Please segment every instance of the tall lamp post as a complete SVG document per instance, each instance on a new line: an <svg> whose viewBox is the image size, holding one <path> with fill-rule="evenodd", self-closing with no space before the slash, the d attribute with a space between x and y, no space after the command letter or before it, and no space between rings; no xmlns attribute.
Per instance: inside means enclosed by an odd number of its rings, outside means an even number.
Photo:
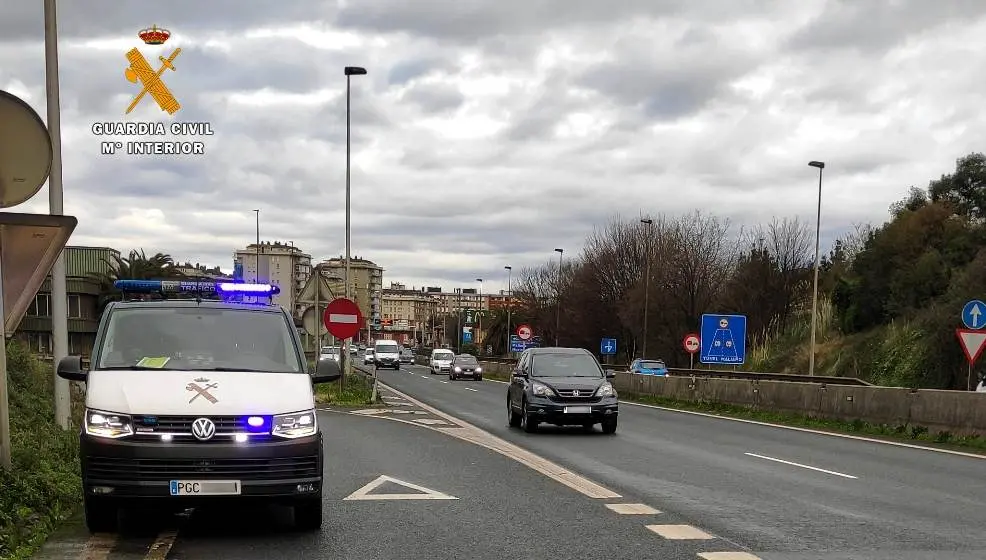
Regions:
<svg viewBox="0 0 986 560"><path fill-rule="evenodd" d="M651 248L650 243L652 235L651 227L653 224L653 219L642 219L639 221L647 226L645 244L645 285L643 317L643 332L642 353L641 357L647 359L648 322L649 302L649 286L651 274Z"/></svg>
<svg viewBox="0 0 986 560"><path fill-rule="evenodd" d="M346 168L345 201L345 241L346 247L344 279L345 283L345 294L347 299L352 299L351 270L351 145L351 115L350 106L351 76L366 75L367 71L364 67L346 66L343 71L346 78ZM344 383L344 377L350 375L352 367L349 350L351 339L344 339L341 352L345 358L344 376L340 378L340 388Z"/></svg>
<svg viewBox="0 0 986 560"><path fill-rule="evenodd" d="M483 332L482 329L482 317L484 313L483 286L483 278L477 278L476 280L479 284L479 309L477 313L478 319L478 330L477 330L474 343L479 347L479 354L483 355L483 341L481 338Z"/></svg>
<svg viewBox="0 0 986 560"><path fill-rule="evenodd" d="M260 224L259 217L260 209L254 209L253 211L256 215L256 229L255 252L256 269L255 280L256 283L260 283Z"/></svg>
<svg viewBox="0 0 986 560"><path fill-rule="evenodd" d="M504 266L504 269L508 271L507 300L507 313L506 336L506 350L508 357L511 353L511 328L512 296L511 286L512 274L512 266Z"/></svg>
<svg viewBox="0 0 986 560"><path fill-rule="evenodd" d="M562 267L562 259L564 250L560 248L557 248L553 250L559 254L559 268L556 283L556 314L555 337L555 347L559 346L560 316L561 283Z"/></svg>
<svg viewBox="0 0 986 560"><path fill-rule="evenodd" d="M825 163L820 161L812 161L807 165L818 169L818 197L816 223L815 250L815 257L813 287L810 343L809 376L813 376L815 367L817 308L820 259L820 253L819 249L820 239L820 221L822 186L822 176Z"/></svg>

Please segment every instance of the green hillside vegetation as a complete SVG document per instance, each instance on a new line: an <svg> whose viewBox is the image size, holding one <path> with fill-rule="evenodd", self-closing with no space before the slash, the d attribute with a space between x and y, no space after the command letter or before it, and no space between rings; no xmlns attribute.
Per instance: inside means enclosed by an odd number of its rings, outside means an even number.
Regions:
<svg viewBox="0 0 986 560"><path fill-rule="evenodd" d="M879 227L861 229L857 247L842 239L823 263L818 320L818 352L816 356L816 374L858 377L875 384L919 388L968 389L969 380L967 363L954 329L961 327L960 311L967 300L986 298L986 156L977 153L958 159L955 171L932 181L926 189L912 187L906 197L891 207L891 219ZM774 329L753 349L751 370L807 372L810 313L801 315L785 329ZM973 386L983 373L979 364L971 377Z"/></svg>

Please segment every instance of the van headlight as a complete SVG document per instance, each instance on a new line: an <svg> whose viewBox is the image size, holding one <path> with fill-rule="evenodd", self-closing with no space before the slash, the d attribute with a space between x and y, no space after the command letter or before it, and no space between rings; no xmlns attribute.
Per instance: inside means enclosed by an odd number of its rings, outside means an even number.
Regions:
<svg viewBox="0 0 986 560"><path fill-rule="evenodd" d="M131 416L127 415L87 409L85 416L85 431L87 435L106 438L121 438L134 434Z"/></svg>
<svg viewBox="0 0 986 560"><path fill-rule="evenodd" d="M276 415L273 417L272 430L272 435L290 439L314 435L317 431L316 415L314 410L306 411L288 414Z"/></svg>
<svg viewBox="0 0 986 560"><path fill-rule="evenodd" d="M616 394L612 384L608 383L603 383L598 389L596 394L598 397L602 397L615 396Z"/></svg>

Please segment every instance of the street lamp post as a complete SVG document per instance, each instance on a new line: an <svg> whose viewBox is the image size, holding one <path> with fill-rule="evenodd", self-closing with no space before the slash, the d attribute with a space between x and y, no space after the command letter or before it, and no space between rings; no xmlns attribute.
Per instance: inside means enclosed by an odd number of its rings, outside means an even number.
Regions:
<svg viewBox="0 0 986 560"><path fill-rule="evenodd" d="M810 344L809 371L809 376L813 376L815 367L815 355L817 312L818 288L820 260L820 221L822 186L822 174L826 163L819 161L810 161L808 166L818 168L818 197L816 221L815 252L815 257L813 287Z"/></svg>
<svg viewBox="0 0 986 560"><path fill-rule="evenodd" d="M476 280L479 284L479 309L477 313L478 319L478 328L474 342L478 347L480 356L483 354L483 346L482 346L484 339L481 339L482 333L482 317L484 313L483 286L483 278L477 278Z"/></svg>
<svg viewBox="0 0 986 560"><path fill-rule="evenodd" d="M511 328L512 296L511 286L512 274L512 266L504 266L504 269L508 271L507 300L507 313L506 336L506 351L508 356L512 353L511 348Z"/></svg>
<svg viewBox="0 0 986 560"><path fill-rule="evenodd" d="M649 302L649 286L651 274L651 249L650 242L652 235L651 227L653 224L653 219L641 219L640 222L648 226L646 230L645 249L645 287L643 317L643 332L642 353L641 357L647 359L648 322Z"/></svg>
<svg viewBox="0 0 986 560"><path fill-rule="evenodd" d="M351 270L351 144L351 116L350 106L351 76L358 75L367 75L367 69L354 66L346 66L343 71L346 78L346 168L345 201L345 241L346 247L344 279L345 283L345 294L347 299L352 299ZM352 365L349 350L350 339L345 339L340 351L345 358L344 377L350 375ZM340 378L340 387L345 382Z"/></svg>
<svg viewBox="0 0 986 560"><path fill-rule="evenodd" d="M555 337L555 347L559 346L560 316L561 283L562 269L562 259L564 250L560 248L557 248L553 250L559 254L559 268L556 283L556 314Z"/></svg>
<svg viewBox="0 0 986 560"><path fill-rule="evenodd" d="M254 209L256 216L256 229L255 252L256 269L255 270L255 282L260 284L260 224L259 217L260 209Z"/></svg>

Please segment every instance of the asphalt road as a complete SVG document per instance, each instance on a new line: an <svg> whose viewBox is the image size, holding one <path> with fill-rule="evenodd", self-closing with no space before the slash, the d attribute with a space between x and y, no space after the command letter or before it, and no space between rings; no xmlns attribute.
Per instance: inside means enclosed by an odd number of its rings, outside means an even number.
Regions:
<svg viewBox="0 0 986 560"><path fill-rule="evenodd" d="M520 559L571 558L609 560L696 559L700 553L736 549L720 539L664 539L644 526L648 523L676 524L680 518L656 512L626 515L611 510L626 498L592 499L502 454L441 432L464 430L392 395L385 395L392 406L385 409L322 411L319 418L325 438L325 522L321 533L293 532L290 511L271 508L201 510L186 517L138 518L136 534L88 536L79 526L66 528L46 545L39 559L143 560L311 558L352 559ZM422 491L441 494L455 499L419 499ZM363 491L361 500L347 499L377 481L378 487ZM399 499L379 499L380 494L413 494ZM742 557L710 557L725 560ZM421 488L408 488L404 482Z"/></svg>
<svg viewBox="0 0 986 560"><path fill-rule="evenodd" d="M762 560L844 560L986 559L986 460L639 406L621 406L619 432L614 436L548 427L533 435L506 427L506 385L497 382L447 381L446 376L430 375L426 367L410 366L399 372L380 370L378 379L401 392L558 463L637 502L645 503L690 525L751 551Z"/></svg>

